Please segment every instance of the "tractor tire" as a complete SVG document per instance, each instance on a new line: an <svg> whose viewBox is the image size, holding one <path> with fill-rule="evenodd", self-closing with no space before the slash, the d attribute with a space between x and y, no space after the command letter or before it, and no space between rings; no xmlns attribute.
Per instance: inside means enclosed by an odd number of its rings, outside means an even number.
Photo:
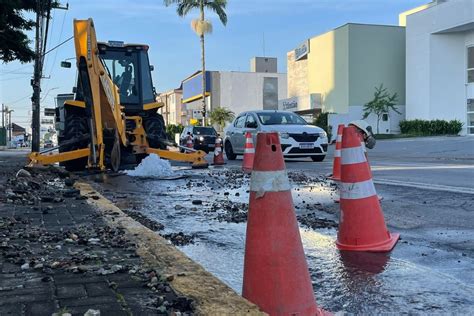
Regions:
<svg viewBox="0 0 474 316"><path fill-rule="evenodd" d="M63 142L82 137L89 133L89 129L88 125L87 118L84 113L81 113L77 111L72 111L69 113L66 112L65 120L64 137L61 138L59 145ZM85 169L87 165L88 161L88 157L84 157L64 162L60 164L65 167L66 170L71 171L81 171ZM88 148L90 140L84 140L72 144L61 147L58 152L64 152L71 151L79 149Z"/></svg>
<svg viewBox="0 0 474 316"><path fill-rule="evenodd" d="M148 143L150 147L160 149L166 149L166 144L164 144L162 140L167 140L167 136L165 128L165 123L163 117L157 113L153 113L143 118L143 124L146 134Z"/></svg>

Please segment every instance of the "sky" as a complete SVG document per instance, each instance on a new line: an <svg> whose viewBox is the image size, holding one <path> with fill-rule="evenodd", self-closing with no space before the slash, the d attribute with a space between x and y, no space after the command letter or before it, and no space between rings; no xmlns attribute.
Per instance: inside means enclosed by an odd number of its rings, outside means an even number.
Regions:
<svg viewBox="0 0 474 316"><path fill-rule="evenodd" d="M226 26L222 25L214 13L208 11L207 16L213 24L213 33L206 37L206 66L207 70L249 71L251 58L255 56L278 57L278 71L286 74L286 53L299 45L305 40L350 22L357 23L398 25L398 14L404 11L429 2L428 0L228 0L227 10L228 22ZM175 6L165 7L162 0L69 0L69 10L53 10L48 43L48 50L71 36L73 19L94 19L98 41L118 40L130 43L141 43L149 45L150 64L154 65L153 83L159 93L178 87L182 80L200 68L200 40L190 28L191 20L197 17L198 12L191 12L185 19L177 16ZM24 127L30 125L32 88L29 83L33 72L33 64L22 64L17 61L6 64L0 64L0 101L14 110L12 114L12 121ZM73 67L69 69L60 67L61 61L75 56L72 40L47 54L43 74L51 79L42 79L42 108L55 106L54 95L71 92L76 80L76 73L73 60ZM33 40L34 35L31 31L28 36ZM64 6L66 0L60 0ZM35 46L32 40L31 47Z"/></svg>

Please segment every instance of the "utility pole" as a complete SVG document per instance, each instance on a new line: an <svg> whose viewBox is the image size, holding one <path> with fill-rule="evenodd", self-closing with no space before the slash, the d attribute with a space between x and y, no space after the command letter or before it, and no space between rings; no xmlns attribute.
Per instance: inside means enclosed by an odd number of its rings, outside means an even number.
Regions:
<svg viewBox="0 0 474 316"><path fill-rule="evenodd" d="M39 152L40 146L40 101L42 64L41 65L42 57L42 41L40 29L42 29L43 11L42 0L36 0L36 14L35 37L35 53L34 76L32 82L33 89L32 104L32 152Z"/></svg>
<svg viewBox="0 0 474 316"><path fill-rule="evenodd" d="M9 137L10 147L11 145L12 135L12 131L13 127L11 117L11 112L15 111L13 110L8 109L8 106L6 111L8 115L8 121L9 125L8 123L9 131Z"/></svg>
<svg viewBox="0 0 474 316"><path fill-rule="evenodd" d="M4 129L5 125L5 115L4 117L5 110L5 106L2 102L2 126Z"/></svg>
<svg viewBox="0 0 474 316"><path fill-rule="evenodd" d="M61 9L68 10L68 4L64 7L60 7L59 5L52 7L52 0L36 0L36 14L35 37L35 54L34 75L31 84L33 88L32 105L32 152L39 152L40 146L40 104L41 84L43 64L46 46L47 35L51 9ZM45 20L44 12L46 15L46 34L43 42L43 27Z"/></svg>

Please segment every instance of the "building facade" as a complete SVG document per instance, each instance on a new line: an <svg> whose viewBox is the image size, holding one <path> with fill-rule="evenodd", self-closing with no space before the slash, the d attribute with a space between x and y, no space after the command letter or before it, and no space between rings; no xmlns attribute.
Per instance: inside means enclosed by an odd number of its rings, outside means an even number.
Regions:
<svg viewBox="0 0 474 316"><path fill-rule="evenodd" d="M254 110L278 109L278 100L287 97L287 81L286 74L276 72L276 58L257 57L251 61L251 69L258 70L249 72L225 71L206 71L206 110L208 114L218 107L224 107L229 109L237 115L243 111ZM183 103L186 106L188 121L202 119L202 73L199 71L182 81L183 97Z"/></svg>
<svg viewBox="0 0 474 316"><path fill-rule="evenodd" d="M182 89L175 89L159 94L157 98L157 101L161 102L165 105L157 111L163 116L166 125L172 124L175 125L185 125L187 122L187 114L186 109L182 102Z"/></svg>
<svg viewBox="0 0 474 316"><path fill-rule="evenodd" d="M329 113L329 123L333 128L333 136L338 124L362 118L363 112L363 105L373 99L375 88L382 84L389 92L398 94L398 110L403 114L387 113L380 123L380 133L395 133L399 131L398 122L404 118L405 102L405 27L381 25L355 24L350 23L307 40L293 50L287 53L288 81L288 99L280 100L279 109L291 110L306 116L314 116L322 112ZM372 115L368 117L369 124L376 126L376 116Z"/></svg>
<svg viewBox="0 0 474 316"><path fill-rule="evenodd" d="M455 119L459 120L464 124L461 134L474 134L474 0L456 0L454 1L435 1L428 4L400 14L400 24L406 26L406 118L430 120L435 119L451 120Z"/></svg>

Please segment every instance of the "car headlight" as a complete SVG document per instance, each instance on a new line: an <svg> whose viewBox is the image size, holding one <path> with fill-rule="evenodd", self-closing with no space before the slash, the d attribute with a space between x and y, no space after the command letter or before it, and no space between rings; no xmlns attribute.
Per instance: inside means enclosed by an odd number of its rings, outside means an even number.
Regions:
<svg viewBox="0 0 474 316"><path fill-rule="evenodd" d="M319 136L322 138L327 138L327 133L324 131L323 131L319 133Z"/></svg>
<svg viewBox="0 0 474 316"><path fill-rule="evenodd" d="M202 136L200 136L199 139L200 141L204 141L204 137Z"/></svg>
<svg viewBox="0 0 474 316"><path fill-rule="evenodd" d="M284 139L288 139L289 138L289 134L284 132L283 133L279 133L280 137Z"/></svg>

